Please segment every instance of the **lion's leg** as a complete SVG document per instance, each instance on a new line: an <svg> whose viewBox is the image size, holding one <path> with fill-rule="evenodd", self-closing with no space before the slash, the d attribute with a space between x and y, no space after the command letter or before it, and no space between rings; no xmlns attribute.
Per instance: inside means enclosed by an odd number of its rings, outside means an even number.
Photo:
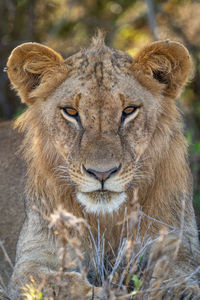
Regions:
<svg viewBox="0 0 200 300"><path fill-rule="evenodd" d="M23 279L23 283L14 275L9 287L10 291L9 297L10 296L12 300L17 299L22 299L22 295L27 295L29 290L28 286L34 288L34 292L42 292L43 297L47 297L52 299L52 297L59 296L59 299L73 300L71 299L89 300L93 299L94 300L103 299L104 293L102 288L96 287L91 285L86 278L79 273L75 272L66 272L62 274L58 272L52 271L42 268L38 266L38 269L32 269L31 276L28 270L25 274L26 280ZM27 280L28 278L34 278L34 280Z"/></svg>
<svg viewBox="0 0 200 300"><path fill-rule="evenodd" d="M27 217L21 231L17 246L16 262L9 286L9 296L13 299L18 299L20 293L21 287L25 285L29 280L31 275L33 276L36 274L47 273L51 269L56 269L58 266L58 260L56 250L56 245L53 236L49 235L48 228L42 228L41 217L35 212L31 212L27 214Z"/></svg>
<svg viewBox="0 0 200 300"><path fill-rule="evenodd" d="M30 212L28 215L21 232L17 247L17 251L15 268L9 284L9 295L12 300L19 299L24 292L21 288L31 284L31 278L33 278L35 285L39 287L43 281L42 294L53 297L55 293L65 293L64 299L72 299L72 295L76 295L76 299L78 299L77 292L80 297L85 297L80 299L91 299L94 293L94 299L101 299L102 291L100 288L93 287L80 273L74 272L66 272L60 273L59 271L61 264L58 254L59 250L54 234L49 231L47 224L43 228L43 219L35 212ZM57 283L62 280L61 286Z"/></svg>

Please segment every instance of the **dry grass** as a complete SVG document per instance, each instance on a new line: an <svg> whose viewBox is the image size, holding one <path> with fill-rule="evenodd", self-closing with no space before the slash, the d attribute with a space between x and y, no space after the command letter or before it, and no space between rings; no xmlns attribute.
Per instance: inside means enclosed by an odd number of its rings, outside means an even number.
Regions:
<svg viewBox="0 0 200 300"><path fill-rule="evenodd" d="M102 286L105 299L113 300L132 299L199 299L199 296L193 296L193 290L195 293L198 286L198 280L200 272L200 266L197 265L195 270L189 274L170 279L170 267L169 260L172 264L176 258L181 242L184 225L183 221L177 239L177 230L163 223L163 230L156 239L151 239L148 235L148 229L142 240L139 237L140 229L142 218L148 218L153 222L161 222L146 215L141 211L133 211L132 215L128 217L126 209L124 213L124 221L122 226L120 242L117 253L115 253L108 241L105 240L105 229L101 228L100 222L97 216L98 228L98 232L97 239L93 236L92 231L88 223L86 215L84 219L77 218L60 207L48 218L49 222L49 227L53 228L54 232L57 236L60 246L61 267L58 274L51 279L56 288L56 293L46 296L43 295L45 284L45 278L41 283L39 287L33 279L23 289L23 300L58 300L65 299L66 284L65 279L66 270L76 269L82 274L82 278L88 277L92 281L89 270L84 267L84 257L80 250L81 242L81 237L84 231L87 230L90 238L90 247L93 251L92 262L95 267L95 278L92 283L97 286ZM135 239L130 235L124 238L123 235L124 230L129 231L130 222L137 227L137 235ZM6 295L6 288L0 277L0 299L9 299ZM167 247L171 249L173 256L169 257L166 252L166 236L170 237L168 241ZM12 266L11 262L2 243L0 243L1 248L5 255L7 261ZM104 249L110 248L113 257L110 259ZM188 290L188 283L190 283L190 287ZM181 218L184 219L184 213Z"/></svg>

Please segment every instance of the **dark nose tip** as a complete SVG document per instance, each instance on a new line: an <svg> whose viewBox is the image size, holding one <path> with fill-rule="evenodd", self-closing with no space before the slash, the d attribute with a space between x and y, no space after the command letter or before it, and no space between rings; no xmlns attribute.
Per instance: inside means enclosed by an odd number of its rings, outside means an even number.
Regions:
<svg viewBox="0 0 200 300"><path fill-rule="evenodd" d="M84 168L87 173L88 173L100 181L103 182L118 172L121 166L121 165L117 167L113 167L113 168L103 172L98 171L90 168L88 169Z"/></svg>

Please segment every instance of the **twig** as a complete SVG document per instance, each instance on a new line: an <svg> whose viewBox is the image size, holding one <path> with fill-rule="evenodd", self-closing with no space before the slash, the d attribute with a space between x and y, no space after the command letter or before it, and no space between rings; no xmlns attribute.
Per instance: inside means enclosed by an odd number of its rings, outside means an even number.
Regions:
<svg viewBox="0 0 200 300"><path fill-rule="evenodd" d="M12 269L14 269L14 267L10 259L4 246L2 241L0 241L0 246L2 250L6 260L8 262Z"/></svg>
<svg viewBox="0 0 200 300"><path fill-rule="evenodd" d="M154 38L154 40L158 40L159 39L158 35L158 31L157 28L155 15L154 11L154 7L152 1L150 0L144 0L146 1L147 9L147 14L149 26L152 32L152 34Z"/></svg>

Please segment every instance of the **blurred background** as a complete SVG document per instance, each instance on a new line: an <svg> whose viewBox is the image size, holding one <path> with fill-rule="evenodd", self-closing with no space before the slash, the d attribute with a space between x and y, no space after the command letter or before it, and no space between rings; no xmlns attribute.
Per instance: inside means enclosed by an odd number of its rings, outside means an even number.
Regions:
<svg viewBox="0 0 200 300"><path fill-rule="evenodd" d="M23 42L32 41L43 43L53 48L61 53L65 57L70 55L77 51L82 47L87 47L97 28L103 29L106 33L106 41L109 46L126 51L130 54L133 55L144 45L154 40L163 39L171 39L182 42L189 50L192 56L194 63L194 70L189 83L178 101L178 105L184 114L185 125L184 129L189 145L190 161L194 179L194 205L198 221L200 226L200 0L126 0L117 0L113 1L105 0L0 0L0 122L9 119L13 119L22 113L25 108L21 105L19 100L10 88L7 74L3 72L8 57L12 49Z"/></svg>

